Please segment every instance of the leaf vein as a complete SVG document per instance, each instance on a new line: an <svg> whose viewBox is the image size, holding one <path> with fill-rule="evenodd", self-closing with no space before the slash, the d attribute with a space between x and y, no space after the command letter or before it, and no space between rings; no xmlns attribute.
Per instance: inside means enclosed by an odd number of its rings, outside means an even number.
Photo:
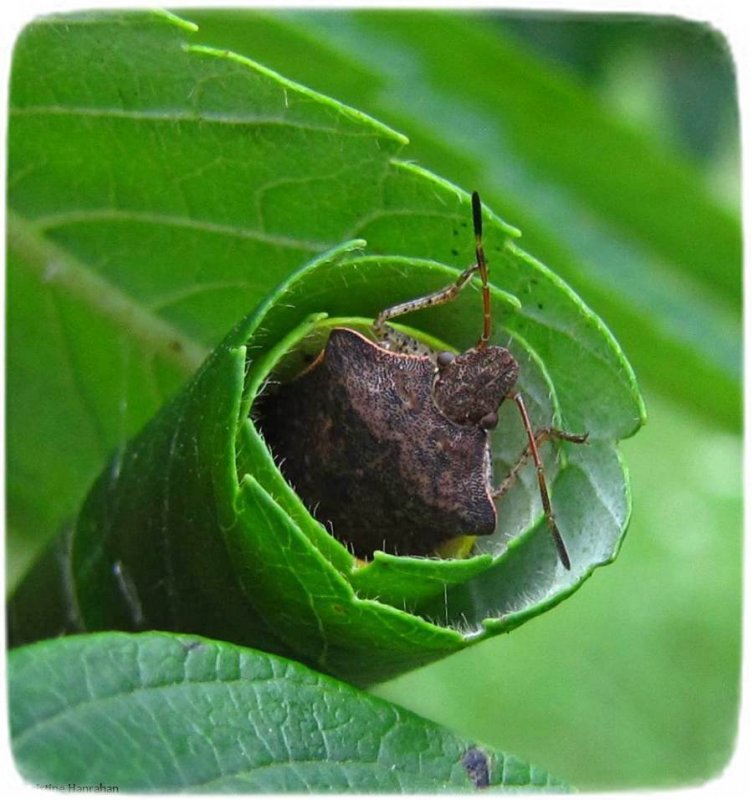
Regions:
<svg viewBox="0 0 753 800"><path fill-rule="evenodd" d="M374 131L348 130L335 126L318 125L274 116L235 116L216 112L200 111L189 111L174 109L143 109L139 110L110 107L100 107L44 105L12 107L9 113L14 117L48 116L55 117L69 116L73 117L123 119L144 122L197 123L206 123L255 127L278 127L287 128L339 137L348 137L356 139L373 139L377 137Z"/></svg>
<svg viewBox="0 0 753 800"><path fill-rule="evenodd" d="M100 221L113 221L140 222L148 224L180 227L242 238L314 253L329 249L334 246L333 242L309 240L266 233L246 227L197 219L151 211L147 212L128 210L100 208L79 209L36 217L33 222L37 226L47 231L69 225Z"/></svg>

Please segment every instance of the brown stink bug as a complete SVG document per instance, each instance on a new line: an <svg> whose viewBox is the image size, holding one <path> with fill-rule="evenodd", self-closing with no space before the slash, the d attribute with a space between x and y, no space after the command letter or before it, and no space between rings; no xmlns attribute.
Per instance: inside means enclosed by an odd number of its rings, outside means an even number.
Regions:
<svg viewBox="0 0 753 800"><path fill-rule="evenodd" d="M282 471L314 516L359 557L368 558L378 549L402 555L431 555L456 536L493 534L497 524L495 500L505 492L529 456L534 460L543 508L562 564L569 569L570 560L551 508L539 447L548 438L583 443L588 434L572 434L550 427L534 431L521 393L516 390L518 364L507 348L489 344L492 328L488 270L482 243L482 219L480 198L474 191L472 199L476 260L453 284L434 293L386 309L373 321L373 340L350 328L334 328L323 351L299 376L265 396L257 418L263 434ZM483 324L481 337L474 347L456 356L448 352L437 353L387 323L396 316L452 301L477 272L482 284ZM517 404L529 443L500 486L493 485L489 430L497 426L499 406L507 397Z"/></svg>

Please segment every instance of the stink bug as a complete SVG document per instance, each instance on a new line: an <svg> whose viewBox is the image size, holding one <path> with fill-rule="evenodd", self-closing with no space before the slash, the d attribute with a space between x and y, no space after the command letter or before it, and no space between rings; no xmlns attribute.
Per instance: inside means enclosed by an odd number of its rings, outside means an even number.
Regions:
<svg viewBox="0 0 753 800"><path fill-rule="evenodd" d="M438 291L385 309L373 322L372 339L350 328L333 328L325 347L303 373L266 396L257 419L268 446L279 462L284 475L310 509L312 514L359 557L368 558L378 549L402 555L435 555L446 542L462 535L489 535L497 529L496 500L506 491L527 459L533 457L542 504L561 563L569 570L571 561L553 515L539 448L549 438L583 444L588 434L573 434L551 427L533 430L522 394L516 388L519 365L507 348L490 344L492 325L488 269L482 242L482 212L478 193L472 193L472 208L476 260L450 285ZM388 321L409 312L451 302L477 273L481 279L483 320L481 336L475 346L456 356L447 351L437 352L391 326ZM527 436L527 446L504 480L495 487L488 431L497 425L499 406L507 398L517 405Z"/></svg>

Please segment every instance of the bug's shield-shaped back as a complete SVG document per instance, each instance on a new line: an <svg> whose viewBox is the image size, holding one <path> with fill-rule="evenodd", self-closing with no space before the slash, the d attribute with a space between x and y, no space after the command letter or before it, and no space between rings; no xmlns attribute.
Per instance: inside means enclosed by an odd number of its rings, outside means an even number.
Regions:
<svg viewBox="0 0 753 800"><path fill-rule="evenodd" d="M518 365L511 353L503 347L490 346L466 351L455 358L445 366L440 365L439 374L434 385L434 398L437 405L446 416L461 425L481 425L486 428L494 425L483 425L483 421L490 416L496 418L496 413L502 401L515 385L518 377Z"/></svg>
<svg viewBox="0 0 753 800"><path fill-rule="evenodd" d="M430 357L389 353L351 329L333 329L324 353L308 371L267 397L261 417L266 442L281 461L284 474L318 519L360 556L369 557L376 548L405 555L428 555L448 539L460 535L493 533L497 515L489 493L490 460L486 432L478 427L463 427L447 419L437 408L431 396L435 363Z"/></svg>

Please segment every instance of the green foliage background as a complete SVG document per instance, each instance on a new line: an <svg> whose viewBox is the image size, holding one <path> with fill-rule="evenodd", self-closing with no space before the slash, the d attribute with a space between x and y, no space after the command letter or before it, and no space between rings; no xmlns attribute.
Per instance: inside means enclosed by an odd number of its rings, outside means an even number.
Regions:
<svg viewBox="0 0 753 800"><path fill-rule="evenodd" d="M739 686L741 541L740 422L740 243L734 81L724 43L704 26L679 20L366 12L255 13L189 11L182 15L200 25L197 42L233 50L365 112L407 134L412 142L401 154L466 188L478 188L488 205L523 231L522 245L559 272L612 328L637 372L648 404L649 426L623 449L633 481L634 517L620 559L561 606L514 633L379 687L375 692L448 727L537 764L581 789L698 782L723 768L733 745ZM10 539L10 576L15 580L37 544L19 535ZM22 515L10 520L21 534L27 521Z"/></svg>

